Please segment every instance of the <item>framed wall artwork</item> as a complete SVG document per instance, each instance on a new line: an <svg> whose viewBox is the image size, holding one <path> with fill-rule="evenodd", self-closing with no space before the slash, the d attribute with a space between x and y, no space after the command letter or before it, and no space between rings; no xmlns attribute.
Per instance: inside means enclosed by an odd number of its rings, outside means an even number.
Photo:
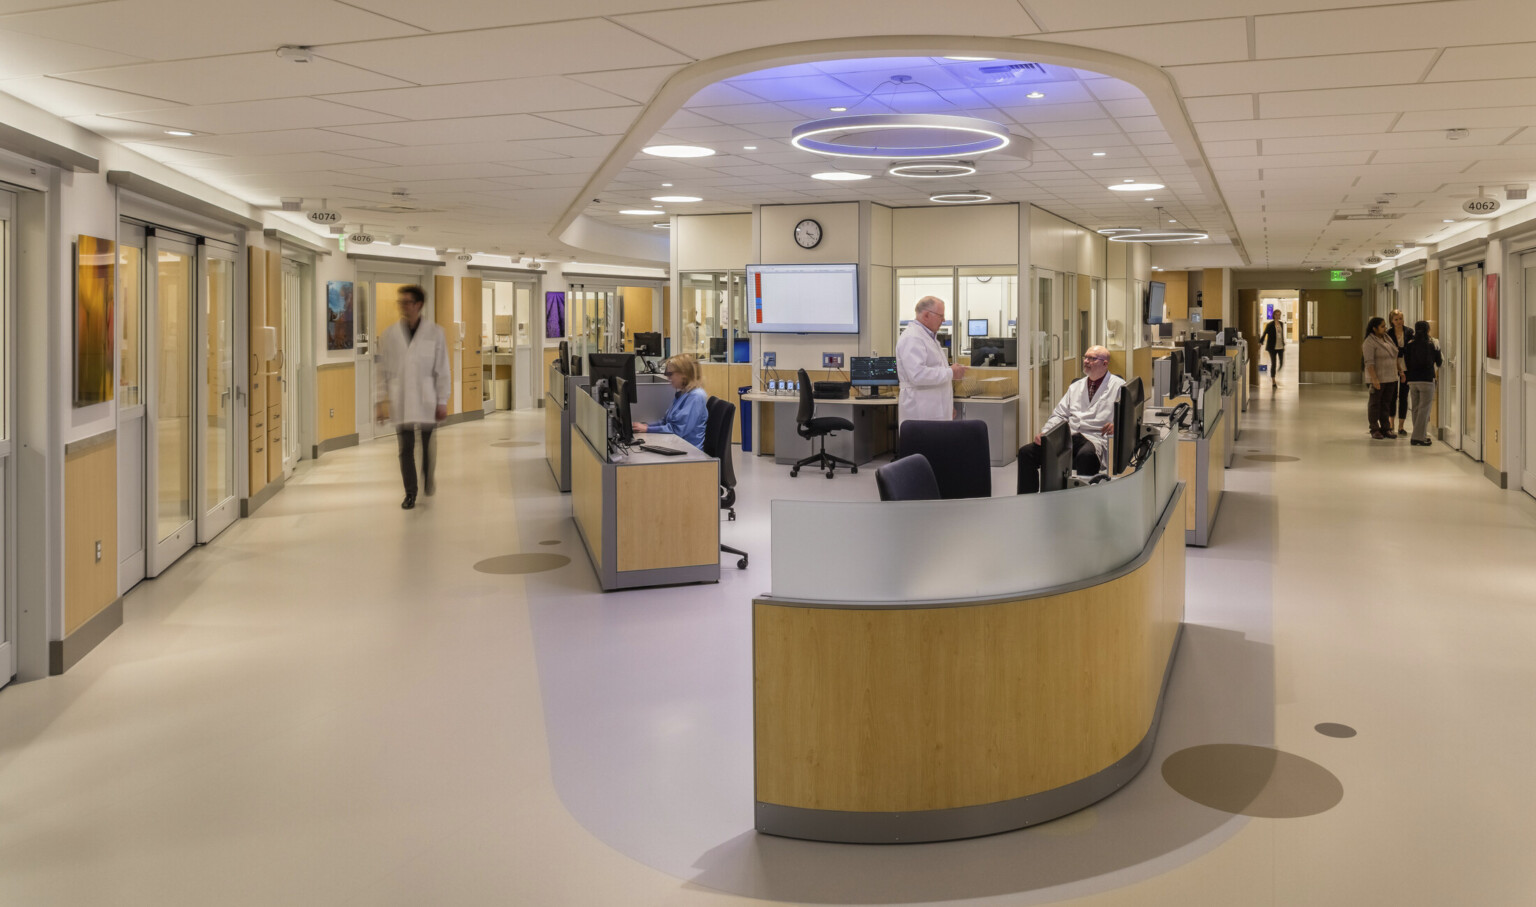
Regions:
<svg viewBox="0 0 1536 907"><path fill-rule="evenodd" d="M114 398L116 249L112 240L80 235L75 244L75 289L73 406L82 407L110 401Z"/></svg>
<svg viewBox="0 0 1536 907"><path fill-rule="evenodd" d="M354 345L354 284L350 281L328 281L326 295L327 351L352 350Z"/></svg>
<svg viewBox="0 0 1536 907"><path fill-rule="evenodd" d="M1499 287L1499 274L1487 274L1486 279L1486 355L1488 359L1496 361L1499 357L1499 318L1500 314Z"/></svg>

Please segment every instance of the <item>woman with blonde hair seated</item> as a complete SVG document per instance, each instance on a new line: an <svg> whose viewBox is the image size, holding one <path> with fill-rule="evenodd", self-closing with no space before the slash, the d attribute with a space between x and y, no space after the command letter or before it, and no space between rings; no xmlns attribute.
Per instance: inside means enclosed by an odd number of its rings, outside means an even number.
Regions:
<svg viewBox="0 0 1536 907"><path fill-rule="evenodd" d="M663 367L668 381L676 392L673 402L661 420L653 423L633 422L633 430L637 433L663 433L676 435L702 450L707 422L707 393L703 388L697 357L690 354L681 354L667 359Z"/></svg>

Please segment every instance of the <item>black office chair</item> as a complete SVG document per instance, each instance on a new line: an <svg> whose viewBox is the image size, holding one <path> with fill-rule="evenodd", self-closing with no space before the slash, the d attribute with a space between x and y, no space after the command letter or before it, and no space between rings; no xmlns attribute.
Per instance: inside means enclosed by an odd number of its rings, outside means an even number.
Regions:
<svg viewBox="0 0 1536 907"><path fill-rule="evenodd" d="M940 421L908 420L900 426L900 452L903 459L913 455L921 455L927 458L937 479L940 496L945 499L987 497L991 496L991 472L989 438L986 423L978 420Z"/></svg>
<svg viewBox="0 0 1536 907"><path fill-rule="evenodd" d="M706 402L707 418L703 449L705 454L719 460L719 507L727 512L728 520L733 521L737 518L734 508L736 480L733 467L731 435L736 408L734 404L711 395ZM748 554L742 550L722 544L719 550L738 556L737 567L744 570L748 564Z"/></svg>
<svg viewBox="0 0 1536 907"><path fill-rule="evenodd" d="M828 479L833 478L836 465L840 464L850 468L850 472L856 474L859 468L852 461L829 454L825 450L826 437L838 431L853 431L855 427L850 420L839 417L814 417L814 399L809 378L804 369L798 369L799 405L796 419L798 435L814 443L820 438L820 446L818 452L800 460L792 468L790 474L794 478L803 466L814 463L824 470Z"/></svg>
<svg viewBox="0 0 1536 907"><path fill-rule="evenodd" d="M941 498L935 473L927 458L920 454L915 454L894 461L878 468L875 476L881 501L934 500Z"/></svg>

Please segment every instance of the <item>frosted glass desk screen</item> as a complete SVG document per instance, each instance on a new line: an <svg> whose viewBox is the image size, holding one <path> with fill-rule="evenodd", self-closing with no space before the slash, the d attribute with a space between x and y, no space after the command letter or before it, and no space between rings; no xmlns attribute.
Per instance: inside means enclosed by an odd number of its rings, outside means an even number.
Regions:
<svg viewBox="0 0 1536 907"><path fill-rule="evenodd" d="M750 265L746 267L748 330L754 333L836 333L857 334L859 330L857 264L816 264L812 265Z"/></svg>

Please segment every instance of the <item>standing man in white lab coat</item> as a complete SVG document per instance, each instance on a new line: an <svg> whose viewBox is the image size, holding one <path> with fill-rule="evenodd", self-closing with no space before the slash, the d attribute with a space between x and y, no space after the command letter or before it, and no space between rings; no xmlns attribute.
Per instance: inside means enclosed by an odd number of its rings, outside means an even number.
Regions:
<svg viewBox="0 0 1536 907"><path fill-rule="evenodd" d="M952 381L961 379L968 369L962 365L950 365L943 349L937 339L937 333L945 319L945 301L933 296L925 296L916 303L914 317L901 334L896 347L897 372L900 384L898 398L898 422L913 420L949 421L953 418L954 410Z"/></svg>
<svg viewBox="0 0 1536 907"><path fill-rule="evenodd" d="M396 428L405 494L401 507L409 510L415 506L418 484L415 460L415 439L419 431L422 448L422 471L425 494L431 497L435 492L431 436L436 426L446 418L452 382L445 336L441 327L422 318L426 293L419 285L407 285L399 289L397 299L401 319L386 329L378 339L379 357L376 372L376 420L381 423L392 418Z"/></svg>

